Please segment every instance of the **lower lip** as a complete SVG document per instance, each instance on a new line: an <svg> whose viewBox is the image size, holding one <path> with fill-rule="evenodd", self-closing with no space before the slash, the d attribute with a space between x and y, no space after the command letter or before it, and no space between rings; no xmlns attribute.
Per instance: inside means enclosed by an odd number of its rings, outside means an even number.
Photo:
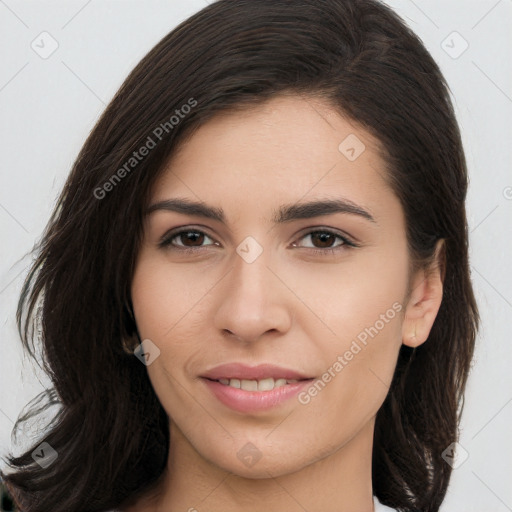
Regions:
<svg viewBox="0 0 512 512"><path fill-rule="evenodd" d="M211 391L217 398L220 402L234 410L244 413L267 410L277 406L295 396L305 387L311 383L313 379L301 381L276 388L270 391L247 391L229 386L216 381L203 378L203 380Z"/></svg>

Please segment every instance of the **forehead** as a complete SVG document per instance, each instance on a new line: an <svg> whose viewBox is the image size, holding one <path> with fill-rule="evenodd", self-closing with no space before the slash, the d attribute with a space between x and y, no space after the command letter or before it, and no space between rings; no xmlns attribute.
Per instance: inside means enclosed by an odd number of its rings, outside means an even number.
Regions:
<svg viewBox="0 0 512 512"><path fill-rule="evenodd" d="M172 158L153 186L152 202L168 199L169 195L185 196L228 208L230 204L243 202L246 210L252 206L260 210L277 202L291 202L319 197L334 197L340 195L355 202L364 203L393 199L393 193L387 185L385 168L380 142L353 121L343 116L325 100L295 96L280 96L272 99L260 105L239 111L232 111L218 115L200 127Z"/></svg>

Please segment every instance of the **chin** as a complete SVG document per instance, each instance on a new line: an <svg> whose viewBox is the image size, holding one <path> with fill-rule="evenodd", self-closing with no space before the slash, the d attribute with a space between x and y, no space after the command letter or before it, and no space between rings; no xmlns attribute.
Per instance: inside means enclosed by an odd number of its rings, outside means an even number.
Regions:
<svg viewBox="0 0 512 512"><path fill-rule="evenodd" d="M226 458L226 450L219 454L212 454L212 457L207 457L212 463L226 471L242 478L257 479L264 479L286 475L300 470L309 464L303 457L298 457L297 451L292 447L282 450L275 450L275 448L269 447L261 451L257 450L254 443L248 442L237 443L238 449L233 457ZM289 457L292 452L293 456Z"/></svg>

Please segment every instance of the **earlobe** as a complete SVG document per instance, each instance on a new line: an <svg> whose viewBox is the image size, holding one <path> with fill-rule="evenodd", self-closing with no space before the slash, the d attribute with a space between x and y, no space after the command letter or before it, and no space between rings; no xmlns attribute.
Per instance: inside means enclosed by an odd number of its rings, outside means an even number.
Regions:
<svg viewBox="0 0 512 512"><path fill-rule="evenodd" d="M403 339L403 343L408 346L413 347L415 347L422 343L418 343L416 333L416 327L414 327L414 333L409 334L407 337Z"/></svg>
<svg viewBox="0 0 512 512"><path fill-rule="evenodd" d="M404 320L402 326L402 338L403 344L412 347L417 347L426 341L428 337L437 315L442 301L443 291L443 284L445 273L445 261L444 240L439 240L437 244L434 256L430 265L426 268L422 268L415 273L410 284L410 296L405 309Z"/></svg>

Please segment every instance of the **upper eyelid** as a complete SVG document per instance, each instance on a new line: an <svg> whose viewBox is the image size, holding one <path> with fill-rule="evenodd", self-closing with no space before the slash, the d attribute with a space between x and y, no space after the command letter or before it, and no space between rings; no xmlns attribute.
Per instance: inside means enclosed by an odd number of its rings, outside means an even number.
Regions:
<svg viewBox="0 0 512 512"><path fill-rule="evenodd" d="M209 233L207 229L203 228L198 228L193 226L189 227L185 226L186 227L181 227L170 230L164 234L161 238L162 241L164 241L172 239L183 233L190 232L196 232L201 233L207 236L213 240L218 242L216 238Z"/></svg>

